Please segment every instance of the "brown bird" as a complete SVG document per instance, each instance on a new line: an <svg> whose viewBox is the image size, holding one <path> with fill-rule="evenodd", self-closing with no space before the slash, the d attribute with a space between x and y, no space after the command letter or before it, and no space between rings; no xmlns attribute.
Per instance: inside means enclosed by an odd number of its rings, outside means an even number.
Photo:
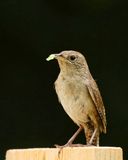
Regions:
<svg viewBox="0 0 128 160"><path fill-rule="evenodd" d="M105 110L101 95L97 85L90 72L85 58L82 54L76 51L69 50L71 51L62 51L62 52L58 54L54 54L50 55L47 59L48 61L52 59L57 59L59 64L60 70L59 76L55 82L55 89L58 96L59 100L63 107L65 111L69 116L79 127L79 128L75 133L64 146L79 146L79 144L77 145L73 144L73 142L78 134L84 129L86 140L86 144L88 145L92 145L99 146L99 136L101 132L107 133L106 132L106 121Z"/></svg>

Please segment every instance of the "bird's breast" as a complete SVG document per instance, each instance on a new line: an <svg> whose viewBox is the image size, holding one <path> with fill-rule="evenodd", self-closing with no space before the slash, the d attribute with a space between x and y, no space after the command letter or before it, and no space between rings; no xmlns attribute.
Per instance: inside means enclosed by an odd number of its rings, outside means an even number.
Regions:
<svg viewBox="0 0 128 160"><path fill-rule="evenodd" d="M67 77L59 76L55 83L55 88L59 99L63 107L66 112L70 117L73 121L79 125L81 122L85 122L88 118L88 113L91 112L92 108L94 108L93 104L92 99L91 99L86 86L84 82L79 78L73 77Z"/></svg>

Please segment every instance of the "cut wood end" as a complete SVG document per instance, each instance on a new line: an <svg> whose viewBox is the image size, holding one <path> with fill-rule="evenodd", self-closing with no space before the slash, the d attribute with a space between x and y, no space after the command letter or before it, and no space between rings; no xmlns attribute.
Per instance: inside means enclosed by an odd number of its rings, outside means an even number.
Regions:
<svg viewBox="0 0 128 160"><path fill-rule="evenodd" d="M66 147L62 149L58 148L42 148L24 149L12 149L7 151L6 154L6 160L85 160L86 157L86 160L123 160L123 156L122 149L119 147Z"/></svg>

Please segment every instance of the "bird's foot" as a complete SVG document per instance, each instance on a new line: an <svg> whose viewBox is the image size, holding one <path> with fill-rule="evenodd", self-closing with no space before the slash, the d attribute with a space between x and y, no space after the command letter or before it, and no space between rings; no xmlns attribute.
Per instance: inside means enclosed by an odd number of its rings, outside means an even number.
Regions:
<svg viewBox="0 0 128 160"><path fill-rule="evenodd" d="M59 145L55 144L54 146L57 148L61 148L70 147L93 147L95 145L88 144L84 145L86 144L71 144L67 143L64 145Z"/></svg>
<svg viewBox="0 0 128 160"><path fill-rule="evenodd" d="M84 145L81 144L71 144L59 145L55 144L55 147L58 148L71 147L79 147Z"/></svg>

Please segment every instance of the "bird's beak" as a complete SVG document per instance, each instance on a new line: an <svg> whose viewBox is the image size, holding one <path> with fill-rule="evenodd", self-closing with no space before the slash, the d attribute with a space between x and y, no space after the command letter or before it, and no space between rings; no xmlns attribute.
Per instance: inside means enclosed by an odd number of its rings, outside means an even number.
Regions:
<svg viewBox="0 0 128 160"><path fill-rule="evenodd" d="M57 59L61 57L63 57L61 53L57 54L52 54L48 56L49 57L45 59L48 61L53 60L53 59Z"/></svg>

